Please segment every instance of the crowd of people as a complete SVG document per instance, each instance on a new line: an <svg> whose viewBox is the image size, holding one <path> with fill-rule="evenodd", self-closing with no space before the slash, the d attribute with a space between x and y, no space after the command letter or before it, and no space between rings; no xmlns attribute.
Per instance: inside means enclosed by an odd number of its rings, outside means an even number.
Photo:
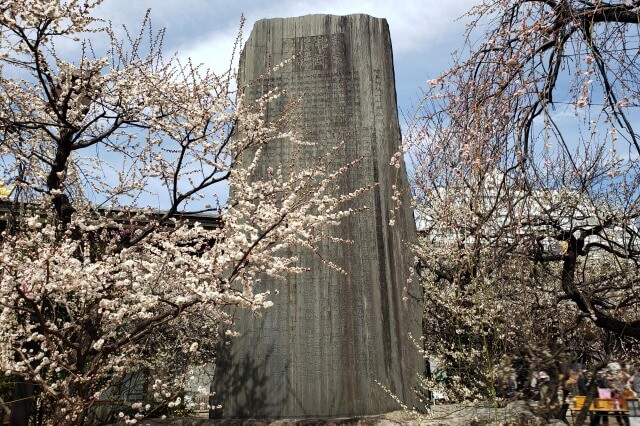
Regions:
<svg viewBox="0 0 640 426"><path fill-rule="evenodd" d="M632 366L628 366L624 368L618 363L613 362L595 376L595 384L597 388L596 398L612 400L614 416L618 424L629 424L628 414L614 412L626 407L626 400L630 398L636 398L640 393L640 370ZM575 396L587 396L590 389L590 381L587 372L585 372L580 364L576 364L570 368L569 378L565 381L566 391ZM608 424L609 416L606 412L600 412L594 411L591 415L591 425Z"/></svg>

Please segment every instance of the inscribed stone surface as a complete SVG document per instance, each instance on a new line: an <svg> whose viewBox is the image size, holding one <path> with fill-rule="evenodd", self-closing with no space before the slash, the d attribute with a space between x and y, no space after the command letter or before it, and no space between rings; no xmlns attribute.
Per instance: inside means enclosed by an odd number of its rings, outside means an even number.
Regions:
<svg viewBox="0 0 640 426"><path fill-rule="evenodd" d="M238 311L237 329L244 335L234 341L220 357L214 389L223 408L214 414L224 417L289 417L363 415L383 413L398 409L398 404L375 383L381 383L410 406L415 402L411 389L417 375L424 371L424 363L408 333L418 340L420 333L420 291L407 281L412 260L408 247L415 235L415 226L407 197L408 188L404 163L398 168L390 165L391 156L398 150L400 140L390 37L386 20L363 15L336 16L311 15L295 18L261 20L256 23L241 56L241 84L253 82L246 91L249 101L276 87L286 89L286 94L269 110L267 119L277 116L290 100L300 98L298 129L313 146L306 146L296 160L300 167L312 165L341 141L345 141L330 161L336 169L358 158L364 159L339 183L345 193L377 182L377 187L355 202L352 207L367 206L368 210L349 219L332 235L354 241L346 246L323 242L322 255L348 272L345 276L329 268L313 253L299 252L301 264L312 269L309 273L290 277L286 283L266 282L280 291L272 300L276 305L259 318ZM265 169L290 161L293 148L287 142L266 147L261 167ZM395 188L404 193L404 201L395 218L395 226L389 226ZM295 55L292 64L256 81L268 69Z"/></svg>

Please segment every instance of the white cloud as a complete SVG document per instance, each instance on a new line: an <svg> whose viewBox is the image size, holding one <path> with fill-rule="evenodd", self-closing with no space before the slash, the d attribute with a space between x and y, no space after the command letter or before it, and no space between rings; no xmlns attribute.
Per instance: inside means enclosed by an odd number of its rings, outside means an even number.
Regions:
<svg viewBox="0 0 640 426"><path fill-rule="evenodd" d="M96 14L112 21L115 27L125 24L136 33L147 8L152 7L151 19L155 30L165 27L167 31L164 46L165 58L176 52L181 60L191 57L196 65L201 63L219 73L228 69L240 17L243 13L246 18L244 37L245 41L255 22L262 18L291 17L315 13L343 15L355 13L363 13L388 20L393 44L396 73L396 86L400 106L403 110L412 111L411 99L419 98L418 88L428 79L438 75L450 65L450 51L462 47L464 43L463 35L468 19L459 19L480 0L367 0L347 2L343 0L269 0L235 0L231 1L213 0L106 0Z"/></svg>
<svg viewBox="0 0 640 426"><path fill-rule="evenodd" d="M189 58L196 64L202 64L218 73L225 72L229 68L238 31L238 22L234 26L230 26L223 30L219 30L213 33L209 33L206 39L185 45L178 48L179 58L182 60ZM235 62L232 66L237 67L237 61L242 46L238 46L238 50L235 54Z"/></svg>
<svg viewBox="0 0 640 426"><path fill-rule="evenodd" d="M254 2L249 9L243 11L247 20L245 26L245 40L256 21L263 18L290 17L316 13L326 13L340 15L363 13L382 18L386 18L389 23L395 56L438 50L438 46L444 43L448 46L451 37L458 37L463 32L465 23L457 20L477 1L471 0L449 0L443 8L440 0L421 1L415 0L345 2L341 0L328 0L319 5L318 2L308 0L304 1L283 0L275 2ZM217 71L221 71L227 68L237 29L237 18L242 10L238 10L233 20L218 22L213 29L207 32L205 27L200 33L194 32L193 37L180 46L181 57L190 56L197 62L201 62ZM443 51L444 56L449 52Z"/></svg>

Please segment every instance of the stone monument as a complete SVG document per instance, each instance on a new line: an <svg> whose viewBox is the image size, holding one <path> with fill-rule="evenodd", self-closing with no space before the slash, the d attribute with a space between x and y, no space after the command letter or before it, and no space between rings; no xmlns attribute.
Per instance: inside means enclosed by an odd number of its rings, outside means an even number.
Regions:
<svg viewBox="0 0 640 426"><path fill-rule="evenodd" d="M268 111L268 116L275 117L289 100L302 96L297 125L307 141L314 142L300 157L310 165L342 140L346 141L332 162L336 169L358 158L364 158L341 182L344 191L349 192L376 182L378 186L356 201L354 206L366 205L368 210L348 218L335 235L355 242L351 244L327 244L324 255L349 273L345 276L327 266L311 253L299 253L301 264L312 269L307 273L290 277L286 283L266 283L280 292L271 299L276 304L259 318L237 311L236 330L243 334L220 354L212 389L216 392L215 403L223 406L212 413L213 417L236 418L328 417L377 414L401 409L399 405L382 389L381 384L410 407L417 402L412 388L425 367L415 342L421 334L421 292L414 280L409 282L412 257L407 246L415 237L415 226L408 196L408 184L402 157L398 167L390 165L392 156L399 148L400 140L390 35L386 20L359 14L346 16L312 15L294 18L261 20L256 23L241 55L240 64L240 86L254 81L245 94L252 101L273 87L286 88L286 99ZM290 157L286 143L266 147L262 168L275 167ZM392 198L396 189L403 192L404 201L394 215L395 226L390 226L391 212L395 204ZM266 70L295 55L293 62L261 79Z"/></svg>

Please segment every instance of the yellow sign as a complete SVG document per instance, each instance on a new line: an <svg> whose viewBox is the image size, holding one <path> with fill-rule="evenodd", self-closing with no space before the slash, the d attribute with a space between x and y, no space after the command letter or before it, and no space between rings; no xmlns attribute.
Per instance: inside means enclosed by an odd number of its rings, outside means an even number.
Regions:
<svg viewBox="0 0 640 426"><path fill-rule="evenodd" d="M9 187L5 185L0 185L0 198L6 198L10 196L13 190L13 187Z"/></svg>

